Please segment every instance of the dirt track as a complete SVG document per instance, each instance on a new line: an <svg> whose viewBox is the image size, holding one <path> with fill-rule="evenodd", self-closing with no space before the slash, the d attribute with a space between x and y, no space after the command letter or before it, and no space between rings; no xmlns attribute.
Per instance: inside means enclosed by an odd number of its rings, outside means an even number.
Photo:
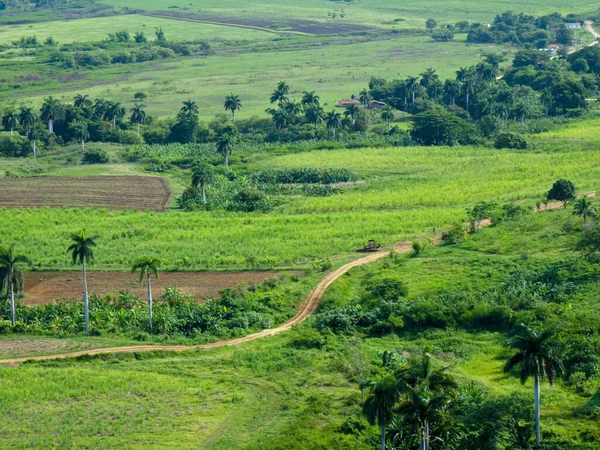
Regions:
<svg viewBox="0 0 600 450"><path fill-rule="evenodd" d="M330 285L354 267L362 266L379 260L389 255L389 250L369 255L347 264L330 273L312 290L307 299L303 302L297 315L285 323L273 329L269 329L240 338L195 346L145 345L99 349L43 356L18 358L0 360L0 364L9 364L14 365L29 360L47 360L88 355L128 353L151 351L183 351L199 349L209 349L236 345L275 335L288 330L306 320L315 312L324 293ZM394 248L397 253L408 253L413 249L410 243L401 243ZM548 204L543 210L558 209L564 207L561 202ZM491 225L490 220L480 222L480 227L485 227ZM589 197L595 196L595 192L589 192L582 195ZM435 239L436 243L440 243L440 237L436 234Z"/></svg>

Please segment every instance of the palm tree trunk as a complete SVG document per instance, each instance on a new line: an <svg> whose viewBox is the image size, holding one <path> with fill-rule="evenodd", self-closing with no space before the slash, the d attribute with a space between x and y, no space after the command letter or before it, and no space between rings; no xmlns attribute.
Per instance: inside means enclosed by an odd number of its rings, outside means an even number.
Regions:
<svg viewBox="0 0 600 450"><path fill-rule="evenodd" d="M235 123L235 109L233 109L232 112L232 122Z"/></svg>
<svg viewBox="0 0 600 450"><path fill-rule="evenodd" d="M425 422L425 450L429 450L430 446L429 447L430 435L429 422L427 419Z"/></svg>
<svg viewBox="0 0 600 450"><path fill-rule="evenodd" d="M469 107L469 93L467 90L466 95L466 109L468 113Z"/></svg>
<svg viewBox="0 0 600 450"><path fill-rule="evenodd" d="M153 332L152 327L152 304L151 283L151 278L149 274L148 277L148 308L149 326L150 334L154 333Z"/></svg>
<svg viewBox="0 0 600 450"><path fill-rule="evenodd" d="M54 120L50 119L48 121L48 130L49 134L52 134L53 132L53 121Z"/></svg>
<svg viewBox="0 0 600 450"><path fill-rule="evenodd" d="M13 136L14 131L14 127L11 126L10 135Z"/></svg>
<svg viewBox="0 0 600 450"><path fill-rule="evenodd" d="M226 153L224 156L224 161L226 169L229 170L228 158L228 154Z"/></svg>
<svg viewBox="0 0 600 450"><path fill-rule="evenodd" d="M385 436L386 438L385 429L385 423L382 423L381 426L381 449L384 450L385 450Z"/></svg>
<svg viewBox="0 0 600 450"><path fill-rule="evenodd" d="M392 121L388 120L388 132L392 131L391 130L391 122Z"/></svg>
<svg viewBox="0 0 600 450"><path fill-rule="evenodd" d="M85 143L83 138L82 137L81 143L82 147L82 151L85 151Z"/></svg>
<svg viewBox="0 0 600 450"><path fill-rule="evenodd" d="M202 183L201 188L201 201L204 203L206 201L205 192L205 185L206 184Z"/></svg>
<svg viewBox="0 0 600 450"><path fill-rule="evenodd" d="M16 320L15 307L14 294L14 290L13 283L12 280L9 284L10 290L10 299L11 317L11 321L13 326L15 326Z"/></svg>
<svg viewBox="0 0 600 450"><path fill-rule="evenodd" d="M140 124L138 121L137 126L137 134L140 135Z"/></svg>
<svg viewBox="0 0 600 450"><path fill-rule="evenodd" d="M37 159L37 154L36 141L34 138L33 143L33 147L34 163L35 163Z"/></svg>
<svg viewBox="0 0 600 450"><path fill-rule="evenodd" d="M540 449L540 394L539 377L540 376L536 375L534 385L534 398L535 416L536 438L536 449Z"/></svg>
<svg viewBox="0 0 600 450"><path fill-rule="evenodd" d="M86 270L85 259L82 264L83 269L84 289L84 312L85 324L86 334L89 334L89 308L88 299L87 278L87 274Z"/></svg>

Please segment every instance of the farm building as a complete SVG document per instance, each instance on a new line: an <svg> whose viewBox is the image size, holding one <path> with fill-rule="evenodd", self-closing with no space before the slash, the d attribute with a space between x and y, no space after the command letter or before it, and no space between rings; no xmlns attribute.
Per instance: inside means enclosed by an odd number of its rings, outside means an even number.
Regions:
<svg viewBox="0 0 600 450"><path fill-rule="evenodd" d="M564 24L567 29L581 29L581 23L577 22L578 23L566 23Z"/></svg>
<svg viewBox="0 0 600 450"><path fill-rule="evenodd" d="M373 100L369 103L369 108L372 109L382 109L386 107L388 105L384 102Z"/></svg>
<svg viewBox="0 0 600 450"><path fill-rule="evenodd" d="M340 107L346 107L352 104L359 105L360 105L360 101L358 99L354 98L347 98L342 100L341 100L336 104Z"/></svg>

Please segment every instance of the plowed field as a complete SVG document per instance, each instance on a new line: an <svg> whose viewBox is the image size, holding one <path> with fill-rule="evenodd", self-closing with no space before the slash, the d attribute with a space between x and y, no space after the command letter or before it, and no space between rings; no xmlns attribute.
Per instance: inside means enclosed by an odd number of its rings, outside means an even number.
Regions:
<svg viewBox="0 0 600 450"><path fill-rule="evenodd" d="M243 283L259 282L276 277L281 272L273 271L263 271L259 272L206 272L186 273L182 272L162 273L159 280L152 280L153 295L156 299L167 285L174 286L181 292L195 296L199 300L203 300L208 297L216 297L221 290L234 287ZM32 272L25 274L25 293L24 304L31 305L48 303L61 298L83 298L83 284L81 272ZM104 296L107 292L117 293L122 290L128 290L143 299L147 292L146 284L139 284L139 276L130 273L88 272L88 285L89 291ZM300 274L300 272L285 272L292 274Z"/></svg>
<svg viewBox="0 0 600 450"><path fill-rule="evenodd" d="M114 210L132 209L156 211L165 211L172 195L170 188L164 179L156 177L124 176L95 176L91 177L66 177L6 178L0 179L0 207L15 208L69 207L74 208L104 208Z"/></svg>

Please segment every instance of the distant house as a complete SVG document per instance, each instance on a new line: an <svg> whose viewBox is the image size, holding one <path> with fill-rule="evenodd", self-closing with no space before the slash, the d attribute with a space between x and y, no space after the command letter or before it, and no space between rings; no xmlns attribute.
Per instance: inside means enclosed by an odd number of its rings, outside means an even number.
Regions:
<svg viewBox="0 0 600 450"><path fill-rule="evenodd" d="M567 29L581 29L581 23L577 22L578 23L566 23L564 24Z"/></svg>
<svg viewBox="0 0 600 450"><path fill-rule="evenodd" d="M369 108L372 109L382 109L386 107L388 105L384 102L373 100L372 100L369 105Z"/></svg>
<svg viewBox="0 0 600 450"><path fill-rule="evenodd" d="M353 104L356 105L360 105L360 101L358 99L354 98L347 98L342 100L341 100L336 104L340 107L346 107Z"/></svg>
<svg viewBox="0 0 600 450"><path fill-rule="evenodd" d="M548 47L549 49L553 50L557 51L556 50L560 49L561 46L558 44L549 44Z"/></svg>

